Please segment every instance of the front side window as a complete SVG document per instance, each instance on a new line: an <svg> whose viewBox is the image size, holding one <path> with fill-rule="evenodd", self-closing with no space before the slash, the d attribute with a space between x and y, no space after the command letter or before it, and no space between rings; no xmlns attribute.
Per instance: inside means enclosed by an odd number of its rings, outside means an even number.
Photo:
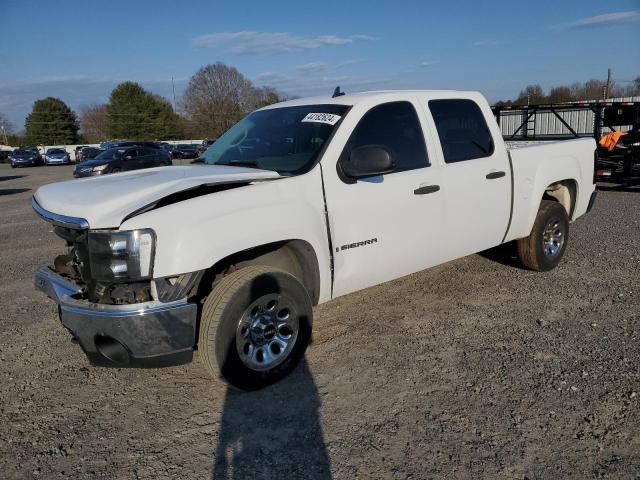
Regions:
<svg viewBox="0 0 640 480"><path fill-rule="evenodd" d="M313 166L324 145L348 108L342 105L305 105L301 106L275 108L253 112L227 131L204 152L205 164L243 166L275 171L286 174L298 174L308 170Z"/></svg>
<svg viewBox="0 0 640 480"><path fill-rule="evenodd" d="M441 144L445 162L450 163L486 157L490 156L494 149L494 144L483 114L478 105L473 100L459 99L446 99L429 101L429 108L433 117Z"/></svg>
<svg viewBox="0 0 640 480"><path fill-rule="evenodd" d="M415 109L411 103L404 101L381 104L372 108L363 116L350 137L341 156L341 160L346 160L353 149L363 146L381 146L388 150L391 154L396 166L394 172L398 172L427 167L429 163L423 133Z"/></svg>
<svg viewBox="0 0 640 480"><path fill-rule="evenodd" d="M112 160L119 159L122 155L124 153L125 149L114 148L110 148L110 149L102 151L96 158L96 159L101 160Z"/></svg>

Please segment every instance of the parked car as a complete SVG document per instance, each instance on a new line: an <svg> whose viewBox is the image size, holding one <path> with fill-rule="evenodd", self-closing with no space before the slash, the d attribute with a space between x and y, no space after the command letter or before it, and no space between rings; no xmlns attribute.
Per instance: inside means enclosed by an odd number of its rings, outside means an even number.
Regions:
<svg viewBox="0 0 640 480"><path fill-rule="evenodd" d="M80 161L84 161L88 160L93 159L103 151L103 150L100 149L95 147L83 147L80 153Z"/></svg>
<svg viewBox="0 0 640 480"><path fill-rule="evenodd" d="M514 242L522 264L533 271L550 271L558 265L568 247L569 224L591 210L596 194L593 182L595 141L591 138L507 148L487 101L477 92L433 91L395 91L287 101L255 111L224 134L205 154L204 164L158 169L142 175L123 174L121 178L44 185L34 194L33 207L72 248L53 262L56 268L38 267L35 286L58 302L62 324L73 334L92 363L113 366L163 366L191 361L195 348L206 370L215 378L220 374L236 387L255 390L287 376L303 356L311 337L313 305L508 242ZM546 276L561 288L562 277Z"/></svg>
<svg viewBox="0 0 640 480"><path fill-rule="evenodd" d="M40 155L32 150L22 148L24 149L16 149L10 154L9 159L12 168L30 166L38 166L42 164Z"/></svg>
<svg viewBox="0 0 640 480"><path fill-rule="evenodd" d="M46 151L44 158L44 165L65 165L71 163L69 153L63 148L51 148Z"/></svg>
<svg viewBox="0 0 640 480"><path fill-rule="evenodd" d="M185 159L193 159L197 158L197 150L198 146L195 144L178 144L173 151L174 151L174 158Z"/></svg>
<svg viewBox="0 0 640 480"><path fill-rule="evenodd" d="M34 146L27 146L25 147L20 147L20 149L29 151L33 152L36 156L38 160L38 161L41 165L43 161L43 158L38 147Z"/></svg>
<svg viewBox="0 0 640 480"><path fill-rule="evenodd" d="M135 146L126 148L111 148L100 153L94 159L85 161L75 166L74 173L74 177L84 177L109 174L154 167L171 165L172 163L170 156L161 150L156 148L142 147Z"/></svg>
<svg viewBox="0 0 640 480"><path fill-rule="evenodd" d="M112 148L121 148L134 146L138 146L154 148L160 148L159 143L151 141L138 141L124 140L122 141L117 141L107 142L100 144L100 149L105 150Z"/></svg>
<svg viewBox="0 0 640 480"><path fill-rule="evenodd" d="M206 139L202 141L202 142L198 147L196 151L196 157L201 157L210 145L212 145L217 140L213 139Z"/></svg>
<svg viewBox="0 0 640 480"><path fill-rule="evenodd" d="M74 150L74 159L76 163L80 162L82 159L82 153L81 155L82 149L86 148L86 146L84 146L78 145L80 146L76 146Z"/></svg>
<svg viewBox="0 0 640 480"><path fill-rule="evenodd" d="M0 150L0 163L10 163L10 162L9 158L12 152L11 150Z"/></svg>

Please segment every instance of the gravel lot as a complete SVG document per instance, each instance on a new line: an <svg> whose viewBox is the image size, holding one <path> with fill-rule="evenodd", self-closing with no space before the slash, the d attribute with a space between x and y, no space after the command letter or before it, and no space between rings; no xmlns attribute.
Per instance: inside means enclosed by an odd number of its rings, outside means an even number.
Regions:
<svg viewBox="0 0 640 480"><path fill-rule="evenodd" d="M161 370L103 369L90 367L57 318L55 304L33 289L33 273L37 264L51 262L63 245L31 211L30 198L39 185L71 177L71 167L47 167L13 170L0 164L0 478L122 478L126 479L203 478L531 478L640 478L640 190L603 189L591 214L572 225L569 249L558 270L543 274L520 270L506 247L475 255L331 302L315 310L315 335L304 364L287 380L257 393L238 393L207 377L199 364Z"/></svg>

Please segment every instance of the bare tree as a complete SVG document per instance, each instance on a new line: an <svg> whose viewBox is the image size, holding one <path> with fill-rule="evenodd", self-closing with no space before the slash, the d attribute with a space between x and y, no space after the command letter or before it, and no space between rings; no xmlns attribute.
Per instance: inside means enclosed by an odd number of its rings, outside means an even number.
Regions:
<svg viewBox="0 0 640 480"><path fill-rule="evenodd" d="M80 123L82 135L88 143L97 143L105 140L108 138L109 130L109 119L106 105L85 105L80 108Z"/></svg>
<svg viewBox="0 0 640 480"><path fill-rule="evenodd" d="M540 85L528 85L525 89L521 91L515 103L520 105L537 104L546 102L546 97L542 88Z"/></svg>
<svg viewBox="0 0 640 480"><path fill-rule="evenodd" d="M187 130L200 137L217 137L228 129L250 111L263 106L279 101L280 97L275 90L268 87L258 88L240 72L234 68L219 62L204 66L192 76L182 99L183 106L188 118L189 126Z"/></svg>
<svg viewBox="0 0 640 480"><path fill-rule="evenodd" d="M14 131L12 123L8 121L6 117L0 111L0 143L8 144L8 138L6 137L13 135Z"/></svg>

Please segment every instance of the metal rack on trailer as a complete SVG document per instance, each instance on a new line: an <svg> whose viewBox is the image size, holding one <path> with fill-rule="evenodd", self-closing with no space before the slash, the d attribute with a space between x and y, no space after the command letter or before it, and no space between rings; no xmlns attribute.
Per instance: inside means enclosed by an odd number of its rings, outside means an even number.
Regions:
<svg viewBox="0 0 640 480"><path fill-rule="evenodd" d="M491 107L500 127L505 141L546 141L585 137L593 137L597 141L605 134L618 131L628 131L628 135L624 136L613 150L598 146L596 153L594 181L609 181L623 184L640 182L640 101L582 101L556 104L516 105L504 105Z"/></svg>

